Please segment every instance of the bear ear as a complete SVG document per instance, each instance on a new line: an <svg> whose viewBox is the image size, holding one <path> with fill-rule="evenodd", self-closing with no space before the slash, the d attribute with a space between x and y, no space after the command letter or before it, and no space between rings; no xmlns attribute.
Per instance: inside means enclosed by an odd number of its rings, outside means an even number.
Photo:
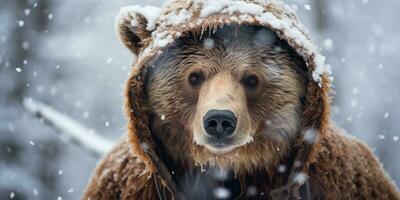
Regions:
<svg viewBox="0 0 400 200"><path fill-rule="evenodd" d="M142 48L144 48L146 39L150 38L153 30L149 30L149 28L154 29L154 24L149 24L149 19L147 18L145 13L141 13L141 9L143 12L143 8L134 6L135 7L130 7L122 8L119 14L116 19L116 30L118 35L120 39L127 48L133 53L137 56ZM151 18L150 21L155 22Z"/></svg>

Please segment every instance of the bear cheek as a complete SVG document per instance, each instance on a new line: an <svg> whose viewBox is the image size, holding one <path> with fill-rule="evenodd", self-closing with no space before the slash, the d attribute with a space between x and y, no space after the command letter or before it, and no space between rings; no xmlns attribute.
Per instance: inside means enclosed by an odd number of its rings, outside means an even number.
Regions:
<svg viewBox="0 0 400 200"><path fill-rule="evenodd" d="M190 122L191 126L187 129L189 129L193 136L194 142L198 145L204 145L206 141L206 134L203 126L201 112L197 109L195 113L194 117L191 123Z"/></svg>

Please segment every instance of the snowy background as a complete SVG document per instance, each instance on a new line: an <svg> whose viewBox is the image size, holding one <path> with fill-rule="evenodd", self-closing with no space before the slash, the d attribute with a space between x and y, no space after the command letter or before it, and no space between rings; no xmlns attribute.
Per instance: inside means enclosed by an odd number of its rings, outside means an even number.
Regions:
<svg viewBox="0 0 400 200"><path fill-rule="evenodd" d="M98 159L85 151L57 135L55 131L24 111L21 105L22 99L31 97L48 104L108 138L117 139L125 132L125 121L122 110L122 91L133 57L118 41L114 32L114 18L120 7L133 4L147 4L161 6L165 1L155 0L138 1L108 0L0 0L0 199L79 199L94 167ZM391 177L399 184L400 180L399 165L400 137L400 74L398 50L400 46L400 27L398 23L400 0L387 0L383 3L377 0L331 0L286 0L296 8L303 22L310 30L316 42L322 49L332 67L335 78L336 95L332 116L338 124L349 132L367 143L379 157Z"/></svg>

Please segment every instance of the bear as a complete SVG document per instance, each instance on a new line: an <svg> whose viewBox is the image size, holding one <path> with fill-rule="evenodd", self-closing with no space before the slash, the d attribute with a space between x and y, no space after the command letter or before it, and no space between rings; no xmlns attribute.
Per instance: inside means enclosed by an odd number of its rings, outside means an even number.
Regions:
<svg viewBox="0 0 400 200"><path fill-rule="evenodd" d="M161 141L157 144L162 150L158 154L166 153L162 156L167 164L170 159L175 162L167 166L172 170L177 164L186 169L194 169L197 164L203 167L211 166L221 170L228 169L237 174L250 173L257 170L269 170L286 156L290 156L290 148L296 137L304 105L306 81L306 69L304 61L287 45L285 41L281 40L271 31L265 28L248 25L227 25L212 33L208 31L200 37L193 35L178 39L173 46L167 49L163 55L149 65L145 82L145 93L148 99L148 104L150 115L150 129L156 140ZM196 190L185 194L190 195L190 199L210 199L211 197L194 198L193 194L205 194L197 185ZM183 175L175 173L178 183Z"/></svg>
<svg viewBox="0 0 400 200"><path fill-rule="evenodd" d="M102 159L93 174L82 199L268 199L400 199L400 195L396 186L387 175L377 159L365 144L348 135L329 119L330 90L331 84L330 70L292 9L279 0L268 1L258 0L213 1L171 0L162 8L133 6L122 9L116 21L117 32L122 42L136 57L126 88L125 110L128 118L128 134L122 138L115 148Z"/></svg>

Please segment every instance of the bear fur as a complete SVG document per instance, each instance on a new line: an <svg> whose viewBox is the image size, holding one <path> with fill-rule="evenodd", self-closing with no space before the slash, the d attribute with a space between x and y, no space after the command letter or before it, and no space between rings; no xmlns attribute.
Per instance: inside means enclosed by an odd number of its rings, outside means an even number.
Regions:
<svg viewBox="0 0 400 200"><path fill-rule="evenodd" d="M122 41L137 57L126 90L126 111L128 118L128 136L122 138L118 144L99 164L85 192L83 199L218 199L213 192L222 187L230 191L229 199L400 199L400 195L395 185L385 173L379 162L370 150L358 140L350 137L329 120L329 93L330 81L329 72L323 63L323 58L312 43L306 31L290 8L278 0L204 1L174 0L165 5L156 20L137 6L122 10L117 22L118 32ZM248 112L252 140L226 152L217 153L203 144L203 140L196 133L196 115L201 112L204 105L215 105L208 100L217 98L219 94L226 94L231 98L220 100L229 105L238 101L233 107L246 107L236 113L240 118ZM258 76L259 87L247 90L241 78L246 76L238 72L248 69L254 70L253 75ZM204 74L204 84L197 88L186 84L187 76L200 71ZM197 65L199 60L204 65ZM261 31L260 38L256 37Z"/></svg>
<svg viewBox="0 0 400 200"><path fill-rule="evenodd" d="M321 143L319 152L315 162L310 165L308 176L311 193L310 199L399 199L399 195L397 189L383 170L379 162L367 147L354 138L350 138L342 133L343 132L332 124ZM94 200L101 199L159 199L154 178L144 175L145 164L133 155L127 138L123 138L119 144L100 162L93 175L90 183L87 188L83 199L90 199ZM274 177L268 177L264 174L256 174L258 181L267 183L276 182L276 188L286 183L281 180L272 180ZM255 199L269 199L269 192L275 187L271 184L270 187L263 188ZM245 188L244 193L248 192L249 188ZM193 188L198 188L194 184Z"/></svg>
<svg viewBox="0 0 400 200"><path fill-rule="evenodd" d="M234 172L250 171L260 168L267 170L288 154L289 147L296 137L304 105L306 80L306 67L302 59L283 40L279 40L274 33L265 28L245 25L228 25L212 33L208 32L200 36L191 35L179 39L154 62L150 63L145 80L145 93L148 99L147 105L150 112L150 129L174 161L179 162L189 169L193 168L197 164L202 165L217 164L224 168L232 168ZM217 104L213 100L222 101L224 108L228 109L230 102L243 102L257 134L252 135L253 141L234 151L210 157L210 153L194 140L192 123L203 124L194 119L200 108L202 100L207 102L206 111L210 110L210 104ZM204 72L204 84L194 88L188 84L187 77L192 73ZM248 77L252 78L255 74L259 75L260 88L253 88L240 89ZM247 113L236 111L238 118L242 117ZM201 59L201 66L194 64ZM206 92L204 87L210 87ZM233 92L228 92L231 87Z"/></svg>

